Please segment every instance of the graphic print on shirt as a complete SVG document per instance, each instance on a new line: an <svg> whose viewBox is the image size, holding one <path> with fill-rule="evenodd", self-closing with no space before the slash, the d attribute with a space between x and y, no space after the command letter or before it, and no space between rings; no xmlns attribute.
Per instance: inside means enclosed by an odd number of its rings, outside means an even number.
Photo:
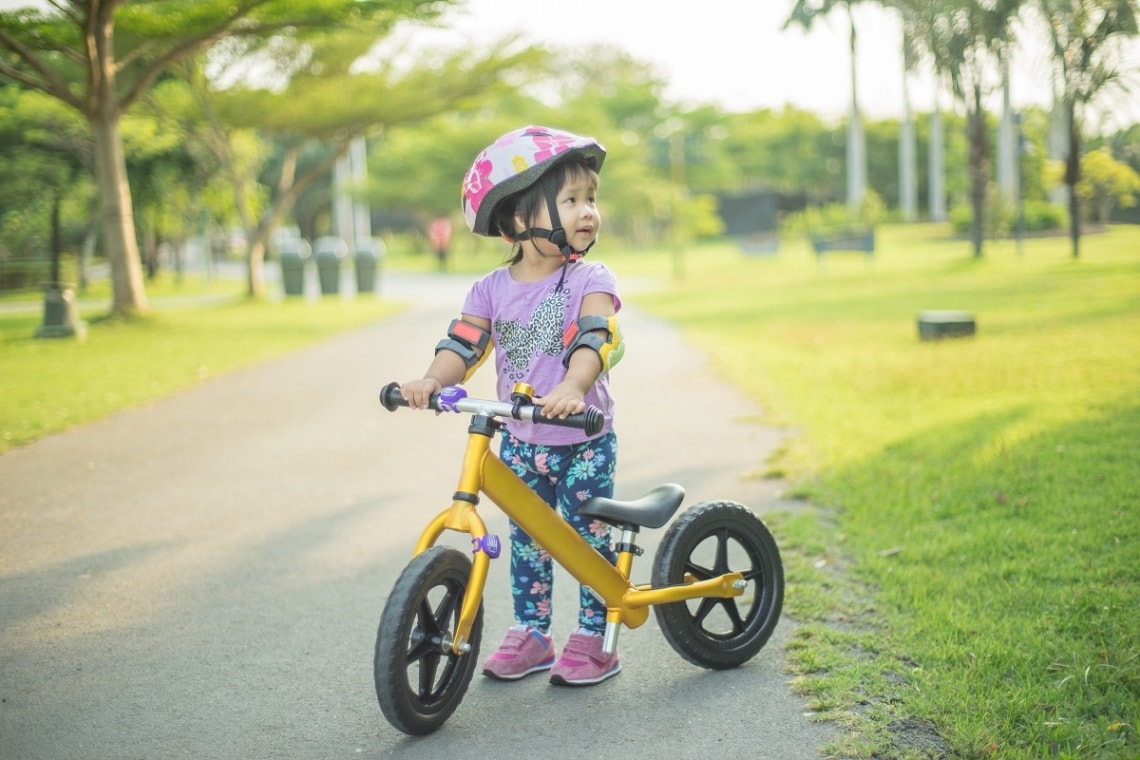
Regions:
<svg viewBox="0 0 1140 760"><path fill-rule="evenodd" d="M541 354L558 357L564 349L562 339L566 291L554 292L552 288L536 309L528 324L511 320L495 320L494 329L498 336L496 343L506 354L508 359L508 376L514 383L526 378L534 355Z"/></svg>

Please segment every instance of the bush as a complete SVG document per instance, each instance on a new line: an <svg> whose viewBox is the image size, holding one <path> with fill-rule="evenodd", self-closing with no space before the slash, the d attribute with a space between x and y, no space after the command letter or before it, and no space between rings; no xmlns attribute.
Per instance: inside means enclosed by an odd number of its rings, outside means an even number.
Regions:
<svg viewBox="0 0 1140 760"><path fill-rule="evenodd" d="M1024 201L1022 209L1022 231L1027 234L1063 229L1067 215L1063 207L1043 201ZM1018 211L1016 205L1003 200L995 194L987 204L985 224L985 238L990 239L1012 238L1017 233ZM964 236L970 233L974 215L971 205L958 205L950 210L949 219L952 229L956 234Z"/></svg>
<svg viewBox="0 0 1140 760"><path fill-rule="evenodd" d="M791 214L781 222L780 233L785 236L826 237L871 229L886 217L885 207L880 197L872 191L868 190L866 197L858 210L853 213L844 204L831 204L820 206L810 206L799 212Z"/></svg>
<svg viewBox="0 0 1140 760"><path fill-rule="evenodd" d="M1023 207L1024 225L1023 229L1027 232L1038 232L1062 229L1066 223L1067 213L1063 207L1043 201L1026 201Z"/></svg>

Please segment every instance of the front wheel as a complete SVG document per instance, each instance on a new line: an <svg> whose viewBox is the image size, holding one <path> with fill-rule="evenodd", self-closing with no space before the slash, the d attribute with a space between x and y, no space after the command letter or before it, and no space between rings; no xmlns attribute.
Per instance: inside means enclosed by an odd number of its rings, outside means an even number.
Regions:
<svg viewBox="0 0 1140 760"><path fill-rule="evenodd" d="M450 648L451 636L456 629L471 570L471 560L455 548L435 546L417 555L402 572L387 601L380 619L375 650L374 671L375 688L381 711L393 726L407 734L422 735L438 729L458 707L469 685L477 659L482 630L483 607L481 602L470 633L470 650L458 655Z"/></svg>
<svg viewBox="0 0 1140 760"><path fill-rule="evenodd" d="M655 588L714 578L729 572L741 572L748 583L744 595L730 598L708 597L655 606L655 615L669 644L686 660L701 667L720 670L739 666L754 656L769 639L779 619L784 591L783 567L775 540L760 518L740 504L727 501L701 502L687 510L668 528L655 557L652 580Z"/></svg>

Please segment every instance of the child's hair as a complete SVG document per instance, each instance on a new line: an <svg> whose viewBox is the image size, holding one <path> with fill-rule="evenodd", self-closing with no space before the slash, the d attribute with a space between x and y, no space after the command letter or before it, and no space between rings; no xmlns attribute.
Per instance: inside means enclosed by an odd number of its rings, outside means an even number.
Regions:
<svg viewBox="0 0 1140 760"><path fill-rule="evenodd" d="M491 221L492 227L496 227L514 243L510 252L504 260L507 265L518 263L522 258L522 243L516 240L516 215L524 221L528 228L534 225L542 209L546 208L546 198L556 196L567 182L582 177L588 178L594 190L598 189L599 175L587 156L580 154L571 154L559 162L557 166L543 174L539 180L526 189L506 199L496 207Z"/></svg>

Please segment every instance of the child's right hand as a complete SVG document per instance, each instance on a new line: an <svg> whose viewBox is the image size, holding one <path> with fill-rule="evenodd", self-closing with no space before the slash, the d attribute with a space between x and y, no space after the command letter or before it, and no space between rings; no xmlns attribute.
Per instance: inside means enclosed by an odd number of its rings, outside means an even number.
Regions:
<svg viewBox="0 0 1140 760"><path fill-rule="evenodd" d="M400 392L410 408L417 409L428 409L431 395L442 391L442 386L438 380L430 378L424 378L403 383L400 387Z"/></svg>

